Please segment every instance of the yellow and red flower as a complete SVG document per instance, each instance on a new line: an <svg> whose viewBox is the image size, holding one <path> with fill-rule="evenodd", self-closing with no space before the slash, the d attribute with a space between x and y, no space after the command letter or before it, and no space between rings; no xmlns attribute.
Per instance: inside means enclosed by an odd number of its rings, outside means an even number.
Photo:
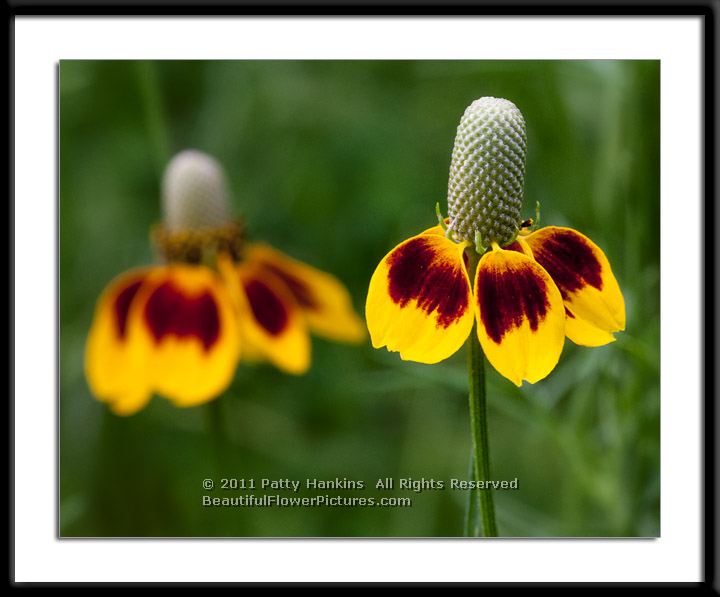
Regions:
<svg viewBox="0 0 720 597"><path fill-rule="evenodd" d="M266 360L288 373L302 374L310 367L310 331L338 341L357 342L365 337L364 325L354 312L349 293L335 277L293 259L264 244L245 245L240 225L227 223L223 207L217 209L219 182L222 172L215 160L197 152L187 151L178 155L168 167L164 192L181 197L172 200L173 209L166 208L166 223L157 230L154 239L167 263L126 272L113 280L99 298L86 346L85 373L93 394L118 414L129 415L141 409L155 393L171 400L176 406L187 407L203 403L218 397L232 382L239 359ZM171 226L180 200L182 220L204 218L200 228ZM201 201L207 209L199 209L192 202ZM184 182L177 191L178 180ZM220 217L213 216L213 207Z"/></svg>
<svg viewBox="0 0 720 597"><path fill-rule="evenodd" d="M571 228L545 227L519 237L504 248L496 244L481 256L472 280L466 250L475 250L468 241L456 242L446 237L442 227L436 226L399 244L383 258L371 278L366 304L366 318L373 346L400 353L401 358L424 363L436 363L454 354L465 343L476 321L478 338L488 360L500 373L518 386L525 380L533 383L547 376L558 362L566 336L576 343L587 346L599 346L614 341L613 333L625 329L625 309L622 295L605 254L589 239Z"/></svg>
<svg viewBox="0 0 720 597"><path fill-rule="evenodd" d="M449 217L441 223L399 244L382 259L371 278L366 303L366 318L373 346L399 352L402 359L434 364L454 354L468 338L475 323L478 339L489 362L504 376L520 387L523 380L534 383L548 375L558 362L566 336L576 343L587 346L601 346L614 340L613 333L625 329L625 309L623 297L606 256L596 244L574 229L549 226L532 232L520 220L524 178L526 143L525 122L518 108L509 100L487 97L474 101L466 110L458 128L451 163L448 196Z"/></svg>
<svg viewBox="0 0 720 597"><path fill-rule="evenodd" d="M366 334L362 322L354 312L350 295L343 285L333 276L292 258L265 244L250 244L242 260L235 262L226 258L220 260L220 270L228 288L238 307L240 329L248 360L268 360L286 373L304 374L310 366L310 352L309 331L332 340L355 343L364 339Z"/></svg>

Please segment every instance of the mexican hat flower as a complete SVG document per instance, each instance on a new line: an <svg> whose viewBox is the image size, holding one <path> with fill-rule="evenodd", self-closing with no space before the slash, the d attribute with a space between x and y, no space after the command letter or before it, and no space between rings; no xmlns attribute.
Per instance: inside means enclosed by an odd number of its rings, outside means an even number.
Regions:
<svg viewBox="0 0 720 597"><path fill-rule="evenodd" d="M623 297L605 254L593 241L572 228L550 226L532 230L530 222L521 219L526 149L525 120L515 104L505 99L483 97L473 102L466 110L458 127L451 162L448 189L448 217L438 225L400 243L383 258L371 278L366 303L366 318L373 346L399 352L402 359L435 364L456 352L475 329L485 356L498 372L520 387L524 379L533 384L547 376L558 363L566 335L572 341L583 346L600 346L614 341L613 334L625 328L625 309Z"/></svg>
<svg viewBox="0 0 720 597"><path fill-rule="evenodd" d="M152 235L162 263L127 271L111 281L98 300L87 341L85 357L86 378L94 395L119 415L131 415L145 406L155 392L179 407L189 407L209 401L220 395L231 383L239 360L267 361L288 374L302 374L308 370L311 358L310 331L337 341L360 342L365 336L364 327L352 307L350 295L337 278L288 256L264 243L246 243L243 224L230 218L225 177L219 163L209 156L191 149L174 156L163 177L163 223L154 228Z"/></svg>

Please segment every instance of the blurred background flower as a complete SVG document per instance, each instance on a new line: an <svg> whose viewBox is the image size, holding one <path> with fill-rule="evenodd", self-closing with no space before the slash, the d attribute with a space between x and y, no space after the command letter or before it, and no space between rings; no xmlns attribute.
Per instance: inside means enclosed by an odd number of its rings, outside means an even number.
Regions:
<svg viewBox="0 0 720 597"><path fill-rule="evenodd" d="M243 224L230 216L223 168L214 158L196 150L184 150L174 156L163 173L163 221L156 225L152 234L161 263L120 275L102 292L88 336L85 360L86 378L95 397L108 403L115 414L130 415L143 408L156 392L180 407L197 406L219 397L231 382L240 356L257 361L269 361L288 373L304 374L310 366L310 329L337 340L359 343L365 338L365 327L353 310L350 295L337 278L291 258L264 244L246 242Z"/></svg>
<svg viewBox="0 0 720 597"><path fill-rule="evenodd" d="M66 536L459 536L467 495L458 491L431 491L414 496L413 508L308 508L209 510L201 507L202 478L217 477L363 478L372 486L361 495L374 495L374 480L381 477L466 478L471 438L467 427L465 358L461 352L436 367L404 362L383 350L315 341L312 369L300 379L263 364L242 366L217 410L177 409L158 399L129 420L111 416L103 405L91 399L83 374L83 348L97 296L116 274L153 259L145 231L160 219L160 180L167 159L182 147L195 147L216 156L227 169L234 213L244 213L254 237L340 278L350 289L356 311L362 306L370 275L388 248L434 221L432 206L446 198L451 148L459 114L475 98L485 95L513 98L528 122L525 216L541 201L543 221L580 229L605 250L625 296L629 326L613 345L588 351L568 343L553 376L528 389L513 387L492 370L487 376L494 478L519 480L519 488L497 500L497 520L506 536L645 536L659 533L659 63L654 61L260 62L61 62L60 71L60 532ZM220 452L205 440L210 415L227 437Z"/></svg>

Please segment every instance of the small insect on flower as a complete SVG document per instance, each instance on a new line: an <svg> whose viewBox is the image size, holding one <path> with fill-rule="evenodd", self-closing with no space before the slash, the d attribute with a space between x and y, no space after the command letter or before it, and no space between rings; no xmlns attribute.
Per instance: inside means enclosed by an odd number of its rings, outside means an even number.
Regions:
<svg viewBox="0 0 720 597"><path fill-rule="evenodd" d="M499 373L520 387L524 379L533 384L548 375L558 362L566 336L577 344L596 347L614 341L613 333L625 329L625 307L623 297L605 254L590 239L573 229L550 226L531 231L532 221L521 218L526 150L525 120L516 106L508 100L486 97L474 101L466 110L458 128L452 156L448 188L448 217L437 225L399 244L383 258L371 278L366 303L366 318L373 346L399 352L402 359L434 364L454 354L467 339L476 321L477 335L487 358Z"/></svg>
<svg viewBox="0 0 720 597"><path fill-rule="evenodd" d="M126 272L111 282L99 299L86 345L85 373L92 392L100 401L105 401L116 414L131 415L145 406L155 392L181 408L201 404L217 397L231 384L239 359L268 361L287 373L302 374L310 367L310 331L338 341L359 342L366 336L363 325L353 309L349 293L335 277L293 259L265 244L246 244L243 224L230 218L224 174L216 159L191 149L177 155L167 167L163 181L164 222L154 229L152 236L163 263Z"/></svg>

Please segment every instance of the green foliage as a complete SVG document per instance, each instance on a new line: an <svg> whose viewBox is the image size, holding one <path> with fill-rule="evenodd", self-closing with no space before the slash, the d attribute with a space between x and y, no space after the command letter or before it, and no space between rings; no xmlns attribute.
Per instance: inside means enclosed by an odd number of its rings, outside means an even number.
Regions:
<svg viewBox="0 0 720 597"><path fill-rule="evenodd" d="M533 217L536 201L541 201L543 224L571 225L605 249L626 298L628 327L612 345L592 350L567 343L557 369L543 382L518 389L490 369L487 377L493 479L519 479L519 491L499 491L494 498L502 536L646 536L659 534L659 63L651 61L261 62L62 62L60 66L60 532L66 536L461 536L466 493L437 490L414 495L411 509L330 508L209 510L200 505L204 477L362 478L372 486L361 495L375 495L374 480L383 477L467 478L470 442L464 353L433 367L403 362L394 353L313 340L313 367L306 377L289 377L266 365L241 364L231 389L214 406L180 410L158 397L133 418L116 418L91 397L83 375L84 344L97 297L114 275L154 260L147 233L160 216L159 185L164 162L175 152L190 146L215 155L227 168L235 213L245 215L250 235L340 277L362 313L367 283L380 258L398 242L435 223L434 204L445 206L451 149L459 119L469 102L486 94L510 99L524 112L529 144L523 217Z"/></svg>

